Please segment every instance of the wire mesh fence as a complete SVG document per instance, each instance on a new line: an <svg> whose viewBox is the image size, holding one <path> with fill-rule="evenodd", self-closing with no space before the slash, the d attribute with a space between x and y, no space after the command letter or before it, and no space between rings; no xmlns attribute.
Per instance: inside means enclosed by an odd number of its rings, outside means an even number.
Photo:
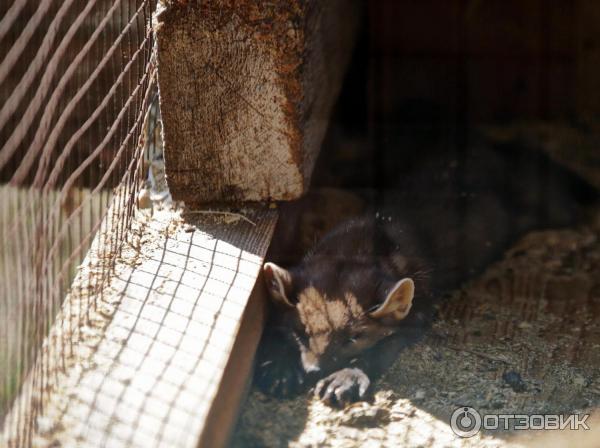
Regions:
<svg viewBox="0 0 600 448"><path fill-rule="evenodd" d="M86 310L94 308L98 296L88 292L103 291L127 233L139 190L143 184L148 163L155 155L143 157L144 147L157 147L154 142L157 117L156 106L148 113L156 94L153 55L152 18L154 3L150 0L91 0L84 2L69 0L16 0L0 3L0 428L10 410L13 424L22 436L19 442L26 444L37 414L44 409L44 397L52 384L49 366L64 366L74 335L68 331L45 343L55 345L41 350L41 345L55 321L64 298L72 287L86 292L87 302L68 316L78 318L66 328L76 329L86 322ZM86 254L97 233L105 236L97 247L103 264L94 266L94 274L72 285L73 279L85 266ZM15 410L13 403L19 393L21 406ZM32 386L23 389L25 377Z"/></svg>

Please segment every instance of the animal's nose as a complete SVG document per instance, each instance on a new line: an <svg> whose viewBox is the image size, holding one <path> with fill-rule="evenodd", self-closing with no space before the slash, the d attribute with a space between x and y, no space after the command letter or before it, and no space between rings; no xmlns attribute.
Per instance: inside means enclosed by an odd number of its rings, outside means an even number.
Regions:
<svg viewBox="0 0 600 448"><path fill-rule="evenodd" d="M318 365L314 364L310 364L308 365L304 365L305 372L308 374L315 373L320 371L320 367Z"/></svg>
<svg viewBox="0 0 600 448"><path fill-rule="evenodd" d="M312 353L308 352L303 352L301 358L303 370L308 374L318 372L320 368L318 360Z"/></svg>

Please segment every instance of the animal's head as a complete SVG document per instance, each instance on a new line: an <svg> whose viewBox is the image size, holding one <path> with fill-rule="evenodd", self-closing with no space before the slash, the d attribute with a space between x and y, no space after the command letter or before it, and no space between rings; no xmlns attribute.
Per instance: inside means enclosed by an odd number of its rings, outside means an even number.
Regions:
<svg viewBox="0 0 600 448"><path fill-rule="evenodd" d="M333 370L396 331L411 309L415 289L412 278L391 279L378 269L361 265L340 267L335 265L321 266L311 272L307 272L301 269L288 271L272 263L266 263L263 269L268 292L275 305L277 325L284 327L286 333L299 348L302 367L306 373Z"/></svg>

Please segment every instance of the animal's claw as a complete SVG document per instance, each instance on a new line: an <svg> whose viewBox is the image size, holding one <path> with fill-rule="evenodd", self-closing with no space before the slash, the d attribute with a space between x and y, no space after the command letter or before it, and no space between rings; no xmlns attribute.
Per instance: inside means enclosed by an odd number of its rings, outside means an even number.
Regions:
<svg viewBox="0 0 600 448"><path fill-rule="evenodd" d="M334 373L320 380L315 387L315 395L328 404L332 406L343 406L365 398L368 389L370 384L370 380L364 372L357 368L345 368Z"/></svg>

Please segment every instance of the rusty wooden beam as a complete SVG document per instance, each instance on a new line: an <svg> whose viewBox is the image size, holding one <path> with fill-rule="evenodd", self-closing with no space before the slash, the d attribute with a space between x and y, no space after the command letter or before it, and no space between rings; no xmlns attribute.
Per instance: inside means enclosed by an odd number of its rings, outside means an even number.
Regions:
<svg viewBox="0 0 600 448"><path fill-rule="evenodd" d="M157 33L161 108L164 125L166 167L170 189L175 199L198 202L288 200L300 197L307 189L318 152L327 127L329 115L340 90L345 70L350 58L360 11L360 0L293 0L287 1L229 0L169 1L167 6L158 16Z"/></svg>

